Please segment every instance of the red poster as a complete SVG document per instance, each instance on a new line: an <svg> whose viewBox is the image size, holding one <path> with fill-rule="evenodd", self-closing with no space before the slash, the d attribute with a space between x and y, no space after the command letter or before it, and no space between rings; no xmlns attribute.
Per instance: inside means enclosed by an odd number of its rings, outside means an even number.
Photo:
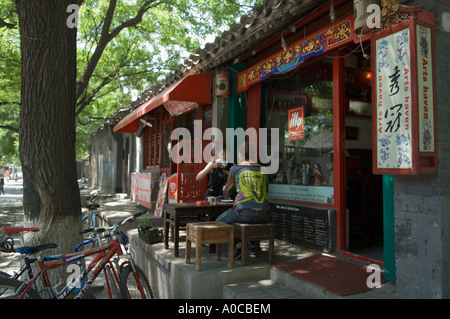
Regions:
<svg viewBox="0 0 450 319"><path fill-rule="evenodd" d="M132 201L136 202L146 207L151 208L151 187L152 183L151 178L151 174L143 173L132 173L131 180L132 189L131 196Z"/></svg>
<svg viewBox="0 0 450 319"><path fill-rule="evenodd" d="M177 173L173 173L169 178L168 183L168 190L169 203L176 203L177 201Z"/></svg>
<svg viewBox="0 0 450 319"><path fill-rule="evenodd" d="M302 106L297 108L288 110L288 140L291 141L304 139L304 107Z"/></svg>

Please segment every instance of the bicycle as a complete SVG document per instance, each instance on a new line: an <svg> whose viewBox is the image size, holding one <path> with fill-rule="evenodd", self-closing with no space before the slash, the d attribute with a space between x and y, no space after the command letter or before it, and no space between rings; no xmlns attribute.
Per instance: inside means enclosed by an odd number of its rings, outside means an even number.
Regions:
<svg viewBox="0 0 450 319"><path fill-rule="evenodd" d="M98 192L94 191L93 193L92 191L90 198L90 202L85 206L88 210L88 212L82 217L82 221L85 221L88 227L95 227L99 226L97 221L98 217L98 210L97 210L100 206L101 205L97 202L100 200L100 196Z"/></svg>
<svg viewBox="0 0 450 319"><path fill-rule="evenodd" d="M112 265L113 257L121 257L126 259L119 265L117 265L120 270L120 280L117 274L114 279L119 281L119 298L124 299L132 298L151 299L154 297L151 287L144 273L139 267L134 264L129 248L128 239L124 233L117 230L126 223L146 213L145 210L127 218L119 224L108 227L94 229L97 233L109 230L113 238L112 242L88 250L57 255L40 257L38 261L39 271L28 281L22 281L12 278L0 278L0 289L3 293L0 299L13 298L23 299L27 298L40 299L43 292L47 292L48 298L61 299L69 298L69 294L73 294L75 299L81 298L92 284L106 265ZM71 262L80 260L88 256L94 256L93 260L77 275L72 277L65 287L59 293L56 289L59 284L52 286L48 276L48 270L60 267ZM43 278L44 288L37 292L32 286L39 277Z"/></svg>
<svg viewBox="0 0 450 319"><path fill-rule="evenodd" d="M37 261L37 258L32 258L28 255L39 252L46 249L56 248L58 246L55 244L48 244L31 247L25 246L25 242L23 236L27 232L35 232L39 231L39 228L29 227L2 227L1 231L7 236L0 241L0 251L7 253L20 253L22 261L20 269L12 275L6 272L0 271L0 278L6 277L7 278L12 278L16 279L20 277L25 273L28 275L28 279L31 279L33 275L31 265L32 264ZM14 246L14 239L10 236L16 235L21 234L20 240L22 247L15 249Z"/></svg>
<svg viewBox="0 0 450 319"><path fill-rule="evenodd" d="M36 262L39 258L32 258L30 255L37 253L45 249L56 248L57 244L49 244L27 247L23 237L24 233L31 231L35 232L40 230L37 228L26 228L4 227L0 229L7 236L0 241L0 251L7 253L20 253L22 261L20 270L12 275L6 272L0 271L0 277L18 279L25 273L27 274L26 280L30 280L33 276L32 264ZM106 265L104 271L104 273L107 285L109 299L113 298L113 292L116 299L119 296L117 288L120 282L119 281L113 267ZM101 236L97 233L92 235L90 239L80 243L76 246L74 251L77 252L82 247L92 243L101 245L103 239L112 237L110 233L103 236ZM20 233L22 236L20 240L23 247L14 248L14 240L11 236ZM85 229L79 233L96 232L92 229ZM0 290L0 298L4 291L5 290ZM81 263L78 259L77 263L81 268ZM112 281L113 276L116 278L116 282ZM35 286L32 287L36 290Z"/></svg>

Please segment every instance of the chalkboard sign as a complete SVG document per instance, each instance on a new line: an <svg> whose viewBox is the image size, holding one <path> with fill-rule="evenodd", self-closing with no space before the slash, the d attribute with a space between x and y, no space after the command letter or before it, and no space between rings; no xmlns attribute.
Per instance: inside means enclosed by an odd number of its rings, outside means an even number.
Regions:
<svg viewBox="0 0 450 319"><path fill-rule="evenodd" d="M271 203L272 211L271 222L275 224L275 238L286 241L290 243L299 245L327 252L332 252L336 246L336 215L334 210L309 207Z"/></svg>

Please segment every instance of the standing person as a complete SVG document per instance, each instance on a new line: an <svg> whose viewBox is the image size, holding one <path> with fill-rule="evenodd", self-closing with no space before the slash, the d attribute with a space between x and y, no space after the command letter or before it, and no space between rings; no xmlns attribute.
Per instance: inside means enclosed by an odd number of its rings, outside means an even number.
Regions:
<svg viewBox="0 0 450 319"><path fill-rule="evenodd" d="M4 179L3 175L1 175L0 180L0 193L3 193L3 195L5 194L4 189Z"/></svg>
<svg viewBox="0 0 450 319"><path fill-rule="evenodd" d="M251 161L248 141L245 145L245 151L241 150L238 154L239 162L231 168L228 180L227 196L235 190L237 194L235 198L233 207L221 214L216 220L231 224L236 222L241 223L265 223L269 221L270 206L268 200L268 175L263 173L261 169L261 165Z"/></svg>
<svg viewBox="0 0 450 319"><path fill-rule="evenodd" d="M217 159L213 159L206 165L204 169L197 174L196 179L198 182L204 178L209 174L208 187L205 196L205 201L209 196L213 196L217 199L224 198L223 195L224 188L226 184L229 172L229 166L226 161L226 152L224 148L222 148Z"/></svg>

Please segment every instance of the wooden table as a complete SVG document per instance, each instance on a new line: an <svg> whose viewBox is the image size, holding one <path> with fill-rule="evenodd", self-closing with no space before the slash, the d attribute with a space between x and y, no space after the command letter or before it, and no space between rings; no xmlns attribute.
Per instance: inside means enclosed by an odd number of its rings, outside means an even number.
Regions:
<svg viewBox="0 0 450 319"><path fill-rule="evenodd" d="M175 249L174 254L177 258L179 255L179 233L180 227L184 227L188 222L205 221L214 221L222 213L233 206L233 203L229 203L217 202L216 205L198 205L195 203L176 203L170 204L166 203L164 206L164 238L165 248L169 249L169 228L172 228L172 236L174 243L174 247Z"/></svg>

